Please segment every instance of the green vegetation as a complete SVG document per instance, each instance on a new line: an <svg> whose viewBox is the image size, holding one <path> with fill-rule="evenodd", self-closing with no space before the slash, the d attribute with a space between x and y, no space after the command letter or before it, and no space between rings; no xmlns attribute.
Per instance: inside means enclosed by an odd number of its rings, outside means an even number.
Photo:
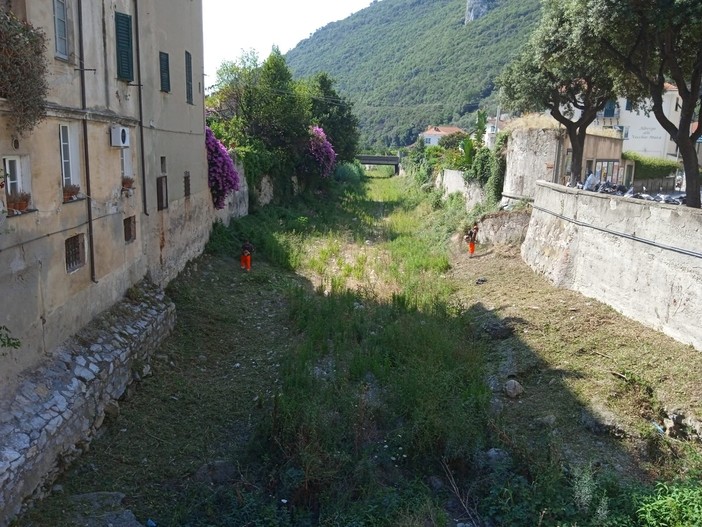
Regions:
<svg viewBox="0 0 702 527"><path fill-rule="evenodd" d="M31 131L46 115L46 98L48 90L47 78L47 64L45 56L46 37L42 31L25 22L19 20L11 13L0 7L0 72L0 97L7 99L10 111L11 128L19 134Z"/></svg>
<svg viewBox="0 0 702 527"><path fill-rule="evenodd" d="M646 156L633 152L622 152L622 159L635 161L635 176L637 180L665 178L676 172L680 167L680 163L676 161Z"/></svg>
<svg viewBox="0 0 702 527"><path fill-rule="evenodd" d="M286 207L268 206L225 227L218 223L203 255L170 284L167 292L179 309L176 332L155 354L154 376L144 380L134 398L120 403L121 412L60 482L64 490L30 511L21 524L42 527L70 524L66 519L78 513L70 495L101 490L124 492L137 519L153 518L158 524L198 527L328 525L443 527L451 520L498 526L583 526L696 525L702 463L690 447L655 432L631 451L643 458L634 469L623 450L636 432L628 429L623 440L589 433L578 418L592 395L610 398L649 428L660 407L656 393L666 381L685 388L686 379L668 369L682 362L687 371L697 371L698 353L688 350L690 361L677 360L686 349L573 292L551 289L516 260L493 255L495 248L481 248L470 264L456 256L452 238L467 219L460 195L441 201L410 178L392 177L392 169L360 175L356 164L342 165L322 196L304 193ZM502 367L493 362L508 349L528 393L517 401L505 399L501 412L489 407L500 394L484 383ZM496 341L484 336L485 324L508 323L505 312L521 313L510 322L521 331L511 340ZM243 239L251 239L256 246L252 273L241 273L236 259ZM202 480L203 466L224 461L231 468L217 481ZM637 483L636 471L646 467L667 485L650 488ZM656 371L644 364L651 352L639 339L658 350ZM593 368L592 349L615 364ZM538 420L549 411L558 416L552 428ZM484 285L475 284L478 276L490 276ZM623 327L612 335L611 324ZM608 368L625 372L614 377ZM567 319L575 311L581 321ZM631 372L618 361L632 363Z"/></svg>
<svg viewBox="0 0 702 527"><path fill-rule="evenodd" d="M0 348L18 349L21 345L20 340L12 337L10 331L6 326L2 325L0 328Z"/></svg>
<svg viewBox="0 0 702 527"><path fill-rule="evenodd" d="M503 101L511 110L522 112L540 112L547 110L567 130L572 149L572 168L569 180L573 186L581 179L586 131L609 100L613 100L621 87L616 82L620 76L613 66L605 61L592 41L593 30L588 25L587 9L583 2L556 0L544 0L542 10L542 18L519 57L505 69L496 81L500 87Z"/></svg>
<svg viewBox="0 0 702 527"><path fill-rule="evenodd" d="M306 80L294 81L283 56L275 49L261 65L254 54L246 55L237 63L224 63L218 71L217 91L208 97L208 124L218 139L233 149L243 164L249 187L255 190L263 176L271 176L277 204L290 199L295 192L294 175L297 184L304 190L319 187L327 179L336 162L352 162L355 155L358 141L357 121L351 110L352 106L335 92L333 79L323 73Z"/></svg>
<svg viewBox="0 0 702 527"><path fill-rule="evenodd" d="M287 62L296 77L307 77L324 71L338 81L340 91L349 97L359 118L362 135L361 145L364 149L411 145L427 125L450 124L467 128L474 122L474 113L480 106L492 111L496 102L493 93L494 79L527 39L539 16L539 0L496 0L486 16L464 25L466 0L440 0L429 2L413 0L382 0L345 19L323 27L286 54Z"/></svg>

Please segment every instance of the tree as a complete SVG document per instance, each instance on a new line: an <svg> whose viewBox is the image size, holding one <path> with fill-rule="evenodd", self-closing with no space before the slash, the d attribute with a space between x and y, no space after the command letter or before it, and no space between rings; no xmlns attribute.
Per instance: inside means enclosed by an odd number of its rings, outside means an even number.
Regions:
<svg viewBox="0 0 702 527"><path fill-rule="evenodd" d="M699 160L695 149L697 140L702 136L702 113L698 107L702 96L702 2L698 0L666 0L652 1L630 0L580 0L589 11L589 24L593 29L598 52L614 61L620 68L633 75L651 99L653 114L677 146L683 161L686 176L687 206L700 208L700 181ZM677 87L681 103L680 117L678 123L671 122L664 113L663 98L668 81ZM697 124L696 130L691 130L693 122Z"/></svg>
<svg viewBox="0 0 702 527"><path fill-rule="evenodd" d="M542 111L546 109L560 123L564 126L569 136L573 153L571 185L580 180L587 127L596 119L597 114L616 93L615 76L608 65L596 54L588 43L590 31L587 26L582 4L572 0L545 0L543 7L543 15L540 23L522 54L502 72L497 81L502 88L503 104L514 111Z"/></svg>
<svg viewBox="0 0 702 527"><path fill-rule="evenodd" d="M358 120L352 111L352 104L346 99L338 95L334 88L335 81L325 73L319 73L304 84L304 92L310 99L310 105L313 122L324 130L329 141L333 146L336 153L337 162L353 162L358 146L359 139Z"/></svg>

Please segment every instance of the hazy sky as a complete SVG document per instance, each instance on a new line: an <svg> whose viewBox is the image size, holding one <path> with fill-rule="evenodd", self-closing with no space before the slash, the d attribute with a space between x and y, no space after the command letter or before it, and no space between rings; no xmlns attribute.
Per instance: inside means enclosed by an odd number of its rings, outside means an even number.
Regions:
<svg viewBox="0 0 702 527"><path fill-rule="evenodd" d="M273 45L277 45L284 54L316 30L333 21L340 20L370 5L371 0L203 0L204 32L204 47L205 85L215 84L217 67L225 60L235 60L242 54L242 50L256 49L262 61L268 56Z"/></svg>

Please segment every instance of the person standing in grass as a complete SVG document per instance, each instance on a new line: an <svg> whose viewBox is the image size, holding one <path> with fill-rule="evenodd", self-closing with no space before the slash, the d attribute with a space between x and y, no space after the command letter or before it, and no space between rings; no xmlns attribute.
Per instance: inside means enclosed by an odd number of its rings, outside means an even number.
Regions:
<svg viewBox="0 0 702 527"><path fill-rule="evenodd" d="M248 239L242 244L240 260L241 268L247 270L245 271L250 272L251 268L251 255L254 251L254 247Z"/></svg>
<svg viewBox="0 0 702 527"><path fill-rule="evenodd" d="M478 228L477 222L473 226L470 230L464 237L464 240L468 243L468 247L469 257L473 256L475 249L475 244L477 240Z"/></svg>

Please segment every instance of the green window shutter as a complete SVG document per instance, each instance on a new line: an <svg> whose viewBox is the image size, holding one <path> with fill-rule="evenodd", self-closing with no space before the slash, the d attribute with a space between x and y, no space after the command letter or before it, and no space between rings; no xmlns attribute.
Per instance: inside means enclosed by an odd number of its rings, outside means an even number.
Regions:
<svg viewBox="0 0 702 527"><path fill-rule="evenodd" d="M116 40L117 56L117 75L118 79L128 81L134 81L132 33L132 16L121 13L115 13Z"/></svg>
<svg viewBox="0 0 702 527"><path fill-rule="evenodd" d="M160 79L161 91L166 92L171 92L170 83L169 58L169 53L159 52L159 61Z"/></svg>
<svg viewBox="0 0 702 527"><path fill-rule="evenodd" d="M186 82L186 102L189 104L193 104L193 97L192 74L192 61L191 54L186 51L185 54L185 60Z"/></svg>

